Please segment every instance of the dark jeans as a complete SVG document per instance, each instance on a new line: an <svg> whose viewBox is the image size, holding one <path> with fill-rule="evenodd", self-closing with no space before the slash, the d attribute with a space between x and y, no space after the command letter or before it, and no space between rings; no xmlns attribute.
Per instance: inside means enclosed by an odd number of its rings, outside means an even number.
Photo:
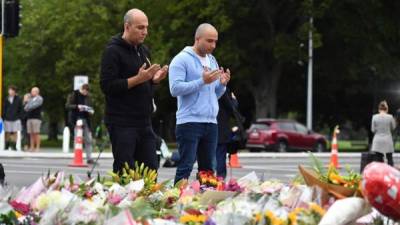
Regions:
<svg viewBox="0 0 400 225"><path fill-rule="evenodd" d="M227 171L226 164L226 160L227 150L228 144L222 143L220 144L218 144L216 152L216 160L217 164L216 169L218 178L219 177L226 178Z"/></svg>
<svg viewBox="0 0 400 225"><path fill-rule="evenodd" d="M151 127L142 128L128 127L112 125L107 125L111 142L112 148L113 158L114 156L113 171L119 173L124 166L126 161L131 168L135 167L133 162L138 161L139 165L143 163L151 169L158 169L158 161L156 153L156 142L155 135Z"/></svg>
<svg viewBox="0 0 400 225"><path fill-rule="evenodd" d="M376 152L377 155L382 158L382 162L385 154L387 159L387 164L391 166L394 166L393 158L393 154L392 153L388 153L384 154L379 152Z"/></svg>
<svg viewBox="0 0 400 225"><path fill-rule="evenodd" d="M177 163L177 168L174 182L176 183L182 179L189 179L194 164L197 158L199 172L200 171L213 171L214 166L215 162L215 158L218 136L218 129L217 124L207 123L186 123L177 125L176 130L176 135L178 147L179 155L179 160Z"/></svg>

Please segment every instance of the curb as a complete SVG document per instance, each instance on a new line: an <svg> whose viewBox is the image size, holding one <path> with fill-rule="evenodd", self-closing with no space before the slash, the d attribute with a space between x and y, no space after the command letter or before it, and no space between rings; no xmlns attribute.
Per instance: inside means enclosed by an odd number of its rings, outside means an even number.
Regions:
<svg viewBox="0 0 400 225"><path fill-rule="evenodd" d="M6 151L0 151L0 158L43 158L68 159L74 157L74 153L52 152L28 152ZM257 153L239 152L238 155L239 157L248 158L308 158L309 154L305 152L287 153ZM360 158L362 153L341 153L338 155L353 158ZM104 152L101 154L101 158L112 159L113 157L112 152ZM312 153L317 157L325 158L326 157L330 157L330 153ZM93 158L98 157L99 152L95 152L91 154Z"/></svg>

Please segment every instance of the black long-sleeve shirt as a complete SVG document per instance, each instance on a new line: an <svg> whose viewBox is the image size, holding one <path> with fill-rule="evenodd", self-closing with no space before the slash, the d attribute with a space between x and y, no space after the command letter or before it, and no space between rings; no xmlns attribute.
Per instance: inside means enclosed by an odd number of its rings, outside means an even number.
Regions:
<svg viewBox="0 0 400 225"><path fill-rule="evenodd" d="M9 121L14 121L18 120L22 118L23 110L22 100L18 97L20 96L15 96L13 97L13 101L11 104L10 102L8 98L8 97L5 99L3 111L3 119Z"/></svg>
<svg viewBox="0 0 400 225"><path fill-rule="evenodd" d="M152 100L153 98L153 86L151 81L147 81L129 89L127 79L137 74L141 66L146 63L146 67L150 67L150 55L148 49L143 45L134 46L123 40L120 34L111 39L104 51L101 64L101 71L100 84L106 100L105 119L105 124L113 124L121 126L126 126L143 127L151 125L151 114L153 110Z"/></svg>

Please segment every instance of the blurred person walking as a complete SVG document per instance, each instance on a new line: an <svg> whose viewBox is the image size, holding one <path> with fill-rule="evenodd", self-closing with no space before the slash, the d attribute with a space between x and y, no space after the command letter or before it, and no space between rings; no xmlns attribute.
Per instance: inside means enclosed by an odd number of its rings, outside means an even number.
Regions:
<svg viewBox="0 0 400 225"><path fill-rule="evenodd" d="M379 102L378 110L379 112L377 114L373 115L371 125L371 130L374 134L372 142L371 151L379 155L383 158L386 154L387 163L392 166L394 165L393 160L394 145L392 135L392 131L395 129L396 125L395 121L392 115L388 114L388 109L389 111L388 105L386 101Z"/></svg>
<svg viewBox="0 0 400 225"><path fill-rule="evenodd" d="M91 100L89 94L89 84L83 84L79 89L74 91L69 95L66 103L66 107L70 112L70 124L76 125L76 120L82 120L83 124L83 134L84 142L83 142L85 150L87 163L93 165L94 161L91 156L93 148L93 142L91 128L90 116L94 114L94 110L92 107ZM76 132L73 133L76 135Z"/></svg>

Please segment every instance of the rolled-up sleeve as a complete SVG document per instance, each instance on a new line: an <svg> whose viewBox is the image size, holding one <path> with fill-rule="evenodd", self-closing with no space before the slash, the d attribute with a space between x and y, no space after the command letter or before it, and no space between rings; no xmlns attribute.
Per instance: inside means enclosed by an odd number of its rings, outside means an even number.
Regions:
<svg viewBox="0 0 400 225"><path fill-rule="evenodd" d="M119 58L116 52L111 48L106 48L103 54L101 64L100 83L101 89L105 95L118 95L125 94L128 90L128 84L127 79L121 78L119 74L120 70Z"/></svg>

